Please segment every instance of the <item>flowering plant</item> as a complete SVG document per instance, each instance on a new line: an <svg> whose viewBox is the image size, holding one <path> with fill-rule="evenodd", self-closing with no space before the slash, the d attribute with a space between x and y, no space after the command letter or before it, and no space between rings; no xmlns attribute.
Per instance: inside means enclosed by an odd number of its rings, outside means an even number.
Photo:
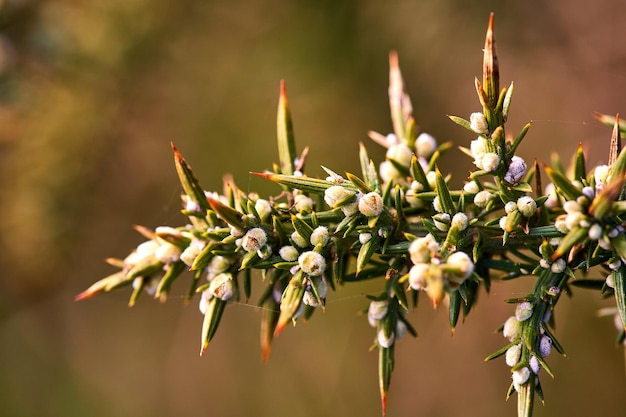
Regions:
<svg viewBox="0 0 626 417"><path fill-rule="evenodd" d="M530 122L513 138L504 132L514 90L513 85L500 89L492 13L486 35L482 80L474 81L481 108L468 118L449 117L477 137L466 147L459 148L476 166L461 189L452 189L449 177L438 170L439 159L452 147L418 131L395 53L391 53L389 95L393 133L385 135L370 131L369 138L386 148L386 158L377 168L362 143L359 152L361 175L337 173L325 167L327 179L309 178L304 171L308 147L298 157L284 82L281 86L277 117L279 162L271 171L254 174L281 185L282 193L267 199L241 190L227 177L222 193L204 191L180 152L172 145L176 169L183 188L182 200L187 224L177 227L137 228L148 239L123 260L109 260L119 271L99 281L77 296L77 301L127 285L132 287L131 306L144 291L164 301L173 282L186 270L192 271L188 298L199 295L199 308L204 317L201 333L201 355L205 352L230 301L250 296L253 283L265 288L257 304L261 306L262 360L268 360L272 341L288 324L310 319L316 309L324 310L329 291L339 284L379 279L381 293L368 296L367 319L375 330L374 347L379 353L379 381L383 415L394 364L394 345L407 333L417 335L406 314L424 292L435 309L446 301L452 330L472 310L481 287L489 291L491 281L535 276L535 285L526 296L509 300L515 310L500 329L508 343L485 360L504 356L513 376L507 396L517 393L519 416L531 416L535 397L543 399L539 370L554 376L546 359L553 349L564 355L563 348L553 333L554 310L562 294L576 285L595 289L615 298L620 337L623 342L626 317L626 238L624 234L626 153L620 150L620 117L597 116L604 123L614 125L608 162L588 171L582 147L578 149L569 174L556 160L549 166L529 165L515 153L530 128ZM606 279L588 279L584 276L591 268L602 273ZM262 272L259 285L252 271ZM549 180L544 189L541 168Z"/></svg>

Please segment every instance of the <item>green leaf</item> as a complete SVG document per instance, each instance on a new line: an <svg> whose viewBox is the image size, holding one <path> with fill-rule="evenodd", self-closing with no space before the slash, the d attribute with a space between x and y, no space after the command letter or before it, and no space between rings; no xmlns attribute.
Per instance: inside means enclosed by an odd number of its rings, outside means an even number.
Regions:
<svg viewBox="0 0 626 417"><path fill-rule="evenodd" d="M155 298L165 301L168 292L173 282L186 268L186 264L181 261L171 263L159 283L155 294Z"/></svg>
<svg viewBox="0 0 626 417"><path fill-rule="evenodd" d="M286 92L285 81L281 79L280 88L280 92L277 116L277 139L281 174L293 175L294 171L294 162L296 157L295 140L292 121L288 104L287 96Z"/></svg>
<svg viewBox="0 0 626 417"><path fill-rule="evenodd" d="M394 345L392 344L389 348L379 347L379 382L382 412L383 416L386 414L387 402L387 395L389 388L394 365Z"/></svg>
<svg viewBox="0 0 626 417"><path fill-rule="evenodd" d="M376 252L380 247L381 242L381 238L377 235L372 235L371 239L361 246L357 258L356 273L357 277L367 266L371 258Z"/></svg>
<svg viewBox="0 0 626 417"><path fill-rule="evenodd" d="M445 179L437 167L436 170L436 191L442 211L442 212L450 214L451 217L456 213L456 209L447 185Z"/></svg>
<svg viewBox="0 0 626 417"><path fill-rule="evenodd" d="M217 297L213 297L208 301L202 327L201 346L200 356L202 356L216 332L218 327L227 302Z"/></svg>
<svg viewBox="0 0 626 417"><path fill-rule="evenodd" d="M189 164L185 160L174 145L173 143L170 144L174 154L175 165L178 176L184 191L187 196L205 212L209 209L209 204L207 203L207 199L203 189L196 178Z"/></svg>
<svg viewBox="0 0 626 417"><path fill-rule="evenodd" d="M224 204L217 199L209 198L208 201L212 209L217 213L219 217L230 225L242 231L246 229L242 219L244 214Z"/></svg>
<svg viewBox="0 0 626 417"><path fill-rule="evenodd" d="M623 265L615 271L613 271L614 291L618 312L625 330L626 330L626 273L625 275L626 269Z"/></svg>

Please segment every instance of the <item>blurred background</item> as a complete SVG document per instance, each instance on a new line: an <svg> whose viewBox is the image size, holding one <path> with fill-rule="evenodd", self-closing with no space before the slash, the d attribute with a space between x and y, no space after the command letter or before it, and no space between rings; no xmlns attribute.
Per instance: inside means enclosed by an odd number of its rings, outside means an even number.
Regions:
<svg viewBox="0 0 626 417"><path fill-rule="evenodd" d="M144 298L132 309L127 309L128 290L74 304L73 296L113 270L102 261L108 256L123 257L142 240L129 226L139 223L150 227L180 224L178 185L169 143L174 140L207 190L220 190L222 174L230 172L243 190L257 190L265 196L279 189L247 174L269 167L276 159L275 116L280 78L286 80L299 149L311 145L308 174L321 175L320 163L340 172L358 170L358 141L367 141L366 131L390 132L387 95L389 50L396 50L419 125L440 140L466 144L473 138L446 118L446 114L465 116L480 110L473 86L474 76L480 76L483 42L489 11L496 11L496 33L503 85L516 81L509 131L513 135L529 120L535 121L520 153L529 160L548 161L554 149L567 161L581 142L589 152L588 165L604 162L611 131L592 119L592 112L624 113L626 61L625 12L619 1L540 2L462 1L268 1L4 0L0 2L0 389L0 414L8 416L380 416L377 377L377 353L368 351L375 334L358 311L367 305L361 294L379 292L373 284L346 286L330 296L326 313L316 314L309 324L288 330L276 341L269 364L261 365L258 343L259 310L244 303L231 305L206 356L199 358L201 316L195 303L182 305L187 281L179 283L166 305ZM511 378L503 359L485 364L482 358L504 345L504 339L493 331L513 312L502 300L526 294L533 284L531 279L496 285L451 338L445 310L432 312L425 302L410 316L421 337L398 343L388 416L515 416L515 399L503 401ZM579 290L559 304L556 333L568 354L567 360L554 353L549 359L557 378L543 377L546 406L536 405L536 416L579 415L623 416L624 354L614 343L616 333L611 319L595 317L597 309L613 304L594 293ZM442 164L459 185L471 167L468 159L453 151ZM383 150L371 142L369 155L380 161Z"/></svg>

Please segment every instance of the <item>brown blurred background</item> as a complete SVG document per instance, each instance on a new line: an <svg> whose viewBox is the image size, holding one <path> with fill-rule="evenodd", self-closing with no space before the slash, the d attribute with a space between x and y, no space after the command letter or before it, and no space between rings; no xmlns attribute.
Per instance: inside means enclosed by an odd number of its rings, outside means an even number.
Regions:
<svg viewBox="0 0 626 417"><path fill-rule="evenodd" d="M406 1L164 1L132 0L60 1L2 0L0 8L0 414L8 416L379 416L376 353L367 351L375 334L356 312L368 304L360 294L377 292L376 286L346 286L330 296L326 313L316 315L309 324L288 330L276 341L270 363L261 365L258 344L259 311L243 303L229 307L222 326L206 357L198 358L201 318L195 302L184 308L182 299L187 283L176 286L166 305L143 297L135 308L127 309L127 290L75 304L72 296L113 270L101 261L108 256L124 257L141 239L129 225L179 225L179 188L168 143L173 140L192 165L205 188L220 189L222 173L232 172L241 187L274 194L278 189L248 175L276 162L275 121L279 79L286 79L299 147L312 146L308 174L320 174L320 163L338 171L357 171L357 145L370 129L390 132L386 93L389 50L397 50L419 124L439 139L466 145L472 137L446 119L446 114L466 116L479 109L473 88L473 76L480 75L482 46L489 11L494 11L503 85L514 79L516 88L508 131L513 134L529 120L535 120L521 153L547 162L551 149L568 159L581 141L589 152L589 165L605 160L610 131L593 120L591 112L623 113L626 84L626 38L622 27L626 14L619 1L522 2ZM533 282L525 279L515 283L497 284L451 338L444 309L433 313L425 304L410 315L421 338L404 340L397 346L397 361L389 401L389 416L514 416L516 399L504 402L510 374L503 360L483 364L482 359L505 343L494 331L512 312L502 300L527 293ZM562 300L557 317L557 335L569 354L566 360L554 354L548 359L558 378L542 377L547 404L536 406L536 416L622 416L625 387L623 351L615 346L612 320L596 318L597 309L611 304L594 293L577 290L573 299ZM460 184L471 163L454 151L443 163ZM379 160L385 153L370 143L370 155Z"/></svg>

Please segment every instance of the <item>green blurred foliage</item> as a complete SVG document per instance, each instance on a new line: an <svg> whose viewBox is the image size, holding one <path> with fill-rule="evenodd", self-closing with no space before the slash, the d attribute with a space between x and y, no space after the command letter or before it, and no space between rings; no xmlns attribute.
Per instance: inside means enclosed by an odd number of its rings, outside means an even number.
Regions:
<svg viewBox="0 0 626 417"><path fill-rule="evenodd" d="M74 1L0 0L0 357L0 410L10 416L260 416L379 415L375 355L366 351L374 335L360 311L368 287L342 288L330 299L327 312L279 337L269 364L261 366L258 353L258 310L246 304L232 305L206 357L198 359L200 315L195 304L185 307L174 297L165 306L145 299L130 311L125 306L127 294L115 294L73 305L72 296L111 271L101 260L107 256L124 256L140 239L128 226L139 223L152 227L184 220L179 214L179 190L168 142L173 141L187 158L206 189L220 189L222 174L232 172L240 187L270 194L280 190L248 175L276 162L275 117L279 80L286 79L299 147L312 146L307 172L318 175L320 163L337 171L358 171L357 146L369 130L390 131L387 104L387 53L397 49L418 123L441 141L451 140L460 145L473 138L447 120L446 114L468 115L478 109L472 78L481 73L481 51L488 11L495 11L502 80L517 83L510 127L535 121L521 154L544 161L553 149L568 158L580 141L590 152L589 165L605 160L610 131L592 121L591 112L620 112L626 83L626 52L621 26L626 16L618 1L568 3L567 7L536 1L510 3L491 1L469 5L458 0L436 1L183 1L112 0ZM445 313L422 307L412 317L421 339L399 343L388 414L397 416L514 415L515 404L502 401L509 382L505 364L482 364L482 358L500 346L503 340L492 332L511 312L501 300L526 293L526 283L495 285L492 295L484 297L477 313L450 338ZM593 312L606 304L581 290L557 312L558 334L571 359L553 361L558 380L543 382L548 404L537 408L536 415L623 415L621 396L625 387L622 351L613 347L613 323L596 318ZM470 164L456 155L443 162L442 171L452 170L460 183ZM368 143L371 157L382 158L384 151Z"/></svg>

